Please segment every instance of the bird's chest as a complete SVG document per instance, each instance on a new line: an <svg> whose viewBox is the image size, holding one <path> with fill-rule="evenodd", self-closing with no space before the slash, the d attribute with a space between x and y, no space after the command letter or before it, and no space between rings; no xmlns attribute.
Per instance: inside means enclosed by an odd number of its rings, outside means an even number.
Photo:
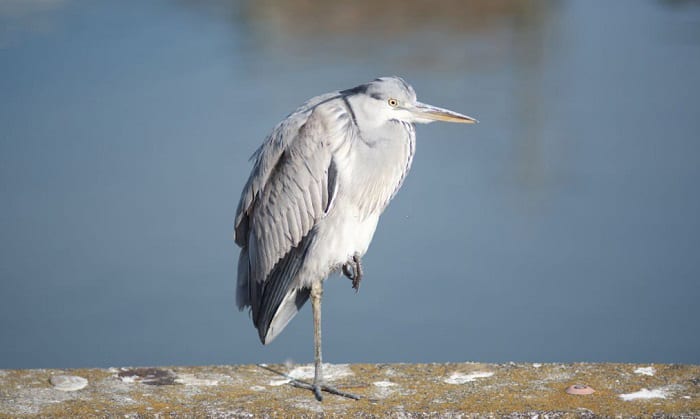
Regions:
<svg viewBox="0 0 700 419"><path fill-rule="evenodd" d="M361 133L361 137L350 143L342 158L339 192L344 194L349 204L355 206L361 218L370 215L379 215L384 209L399 188L410 168L415 148L415 138L413 126L409 124L395 123L388 127L373 131Z"/></svg>

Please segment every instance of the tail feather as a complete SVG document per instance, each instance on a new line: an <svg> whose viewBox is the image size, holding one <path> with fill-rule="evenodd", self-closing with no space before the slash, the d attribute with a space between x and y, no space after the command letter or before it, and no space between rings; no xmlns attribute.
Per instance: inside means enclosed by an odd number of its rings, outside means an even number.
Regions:
<svg viewBox="0 0 700 419"><path fill-rule="evenodd" d="M256 281L251 273L251 265L250 254L255 254L255 249L247 246L242 247L239 255L236 300L237 307L242 310L246 307L251 307L253 323L258 330L259 336L263 344L271 342L286 326L310 297L310 288L299 288L297 277L303 265L309 246L313 239L313 233L309 233L276 264L264 281ZM249 245L255 245L253 240Z"/></svg>
<svg viewBox="0 0 700 419"><path fill-rule="evenodd" d="M250 264L248 256L248 246L242 247L239 255L238 266L236 297L236 302L238 309L242 311L246 307L251 305L250 282Z"/></svg>
<svg viewBox="0 0 700 419"><path fill-rule="evenodd" d="M287 325L303 306L310 296L310 288L296 288L287 293L282 301L279 305L266 330L263 326L258 329L260 338L263 344L267 344L274 340L277 336Z"/></svg>

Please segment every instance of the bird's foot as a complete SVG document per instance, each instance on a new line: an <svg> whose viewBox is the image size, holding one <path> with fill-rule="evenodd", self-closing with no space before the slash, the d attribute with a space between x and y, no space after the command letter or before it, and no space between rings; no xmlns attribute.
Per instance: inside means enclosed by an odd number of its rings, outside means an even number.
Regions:
<svg viewBox="0 0 700 419"><path fill-rule="evenodd" d="M355 400L359 400L361 397L357 395L351 393L345 392L334 387L324 384L319 384L317 383L311 384L301 381L295 380L291 382L293 386L313 391L315 396L318 401L322 401L323 399L322 392L328 392L328 393Z"/></svg>
<svg viewBox="0 0 700 419"><path fill-rule="evenodd" d="M359 286L363 276L362 267L360 256L356 254L353 256L352 260L347 263L343 265L342 270L344 275L349 278L352 282L352 287L357 291L359 290Z"/></svg>

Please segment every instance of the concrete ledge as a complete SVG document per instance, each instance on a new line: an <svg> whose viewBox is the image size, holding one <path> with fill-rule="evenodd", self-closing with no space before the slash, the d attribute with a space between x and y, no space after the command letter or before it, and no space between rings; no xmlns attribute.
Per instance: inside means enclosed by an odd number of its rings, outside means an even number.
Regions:
<svg viewBox="0 0 700 419"><path fill-rule="evenodd" d="M450 363L446 364L378 364L328 365L326 371L328 381L341 389L361 395L363 400L355 401L327 394L323 402L316 402L311 392L290 386L288 376L307 381L312 375L312 366L257 365L229 366L52 370L0 370L0 416L120 416L125 417L182 416L238 417L263 416L387 416L404 417L449 416L472 417L582 417L617 416L700 417L700 366L691 365L575 364L501 364ZM568 386L586 385L595 390L591 395L573 395L566 392ZM589 392L588 388L579 387L574 392Z"/></svg>

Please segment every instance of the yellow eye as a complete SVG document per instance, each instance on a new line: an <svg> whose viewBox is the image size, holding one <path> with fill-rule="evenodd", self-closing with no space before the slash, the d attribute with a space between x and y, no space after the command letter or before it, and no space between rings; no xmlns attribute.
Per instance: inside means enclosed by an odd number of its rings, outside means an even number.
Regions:
<svg viewBox="0 0 700 419"><path fill-rule="evenodd" d="M391 98L388 100L388 104L392 107L397 107L399 103L398 100Z"/></svg>

